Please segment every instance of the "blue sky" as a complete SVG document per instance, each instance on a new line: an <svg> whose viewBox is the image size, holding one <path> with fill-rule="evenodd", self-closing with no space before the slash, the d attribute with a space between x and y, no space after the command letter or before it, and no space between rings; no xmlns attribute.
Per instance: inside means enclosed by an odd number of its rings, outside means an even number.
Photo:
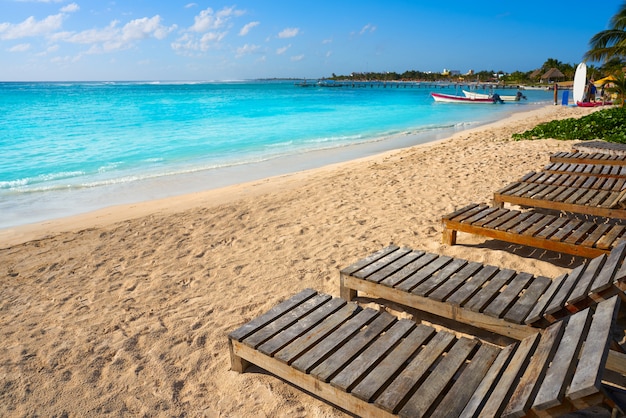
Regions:
<svg viewBox="0 0 626 418"><path fill-rule="evenodd" d="M315 78L354 72L372 72L417 70L439 72L445 69L460 70L529 71L539 67L550 57L575 65L580 61L593 35L606 28L622 1L612 0L593 3L573 1L490 1L352 0L318 1L246 0L229 3L220 1L132 0L0 0L0 81L36 80L233 80L276 77Z"/></svg>

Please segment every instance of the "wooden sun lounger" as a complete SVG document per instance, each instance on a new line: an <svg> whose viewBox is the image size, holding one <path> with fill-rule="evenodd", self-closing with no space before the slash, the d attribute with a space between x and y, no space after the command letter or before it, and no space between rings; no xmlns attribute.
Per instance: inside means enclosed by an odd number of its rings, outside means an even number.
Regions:
<svg viewBox="0 0 626 418"><path fill-rule="evenodd" d="M572 163L593 164L616 165L626 165L626 155L615 155L599 152L581 152L576 151L572 152L559 152L555 153L550 156L550 162L557 162Z"/></svg>
<svg viewBox="0 0 626 418"><path fill-rule="evenodd" d="M553 173L545 171L533 172L528 173L521 178L519 182L527 183L531 183L539 185L554 186L562 186L567 187L609 191L614 192L620 192L626 189L626 177L612 177L589 175L581 175L569 173Z"/></svg>
<svg viewBox="0 0 626 418"><path fill-rule="evenodd" d="M626 219L626 191L614 191L582 188L531 183L520 181L508 185L494 193L494 206L503 207L504 203L516 205L562 211L609 218Z"/></svg>
<svg viewBox="0 0 626 418"><path fill-rule="evenodd" d="M538 248L592 258L611 251L616 244L626 233L626 226L617 224L586 221L548 214L539 213L531 211L523 212L511 209L491 207L487 205L472 204L442 217L443 233L443 243L449 245L456 245L458 231L479 235L504 241Z"/></svg>
<svg viewBox="0 0 626 418"><path fill-rule="evenodd" d="M601 153L605 154L622 156L626 156L626 144L617 143L602 141L585 141L577 144L572 147L575 151L589 153Z"/></svg>
<svg viewBox="0 0 626 418"><path fill-rule="evenodd" d="M231 333L229 339L232 371L242 372L252 363L294 385L355 415L364 417L477 416L557 416L567 412L599 405L621 412L622 408L615 394L618 390L603 376L609 355L610 331L619 301L617 297L599 304L595 310L586 309L541 331L536 330L521 341L504 347L404 319L398 319L386 312L366 308L307 289Z"/></svg>
<svg viewBox="0 0 626 418"><path fill-rule="evenodd" d="M565 173L568 174L574 174L582 176L611 177L626 177L626 166L616 165L592 164L566 163L555 162L546 165L543 171L550 173L561 174Z"/></svg>
<svg viewBox="0 0 626 418"><path fill-rule="evenodd" d="M392 245L382 249L342 269L340 275L340 296L350 302L361 292L435 315L480 328L502 335L518 339L524 338L534 331L528 326L541 327L614 295L626 298L623 291L626 287L626 240L622 240L608 256L604 254L586 262L570 272L553 279L465 260Z"/></svg>

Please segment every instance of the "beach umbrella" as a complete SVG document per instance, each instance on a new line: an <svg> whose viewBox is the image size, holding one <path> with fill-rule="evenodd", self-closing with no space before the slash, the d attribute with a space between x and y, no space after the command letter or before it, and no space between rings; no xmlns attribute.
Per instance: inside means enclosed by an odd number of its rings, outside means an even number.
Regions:
<svg viewBox="0 0 626 418"><path fill-rule="evenodd" d="M596 80L594 83L596 86L601 87L601 86L610 82L615 81L615 80L614 76L610 75L612 76L608 76L599 80Z"/></svg>

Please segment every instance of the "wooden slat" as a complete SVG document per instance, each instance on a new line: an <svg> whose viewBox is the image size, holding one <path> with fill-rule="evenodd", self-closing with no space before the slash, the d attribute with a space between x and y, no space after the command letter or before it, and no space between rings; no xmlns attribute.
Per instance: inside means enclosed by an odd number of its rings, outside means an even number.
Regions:
<svg viewBox="0 0 626 418"><path fill-rule="evenodd" d="M505 315L504 319L513 323L522 324L527 316L529 315L534 306L536 306L539 299L548 288L552 282L548 277L538 276L532 282L521 297L516 302L510 310Z"/></svg>
<svg viewBox="0 0 626 418"><path fill-rule="evenodd" d="M354 274L355 272L389 254L399 249L399 246L391 245L380 250L372 254L341 270L341 273L346 274Z"/></svg>
<svg viewBox="0 0 626 418"><path fill-rule="evenodd" d="M584 339L584 335L587 327L587 321L590 311L587 309L578 315L574 315L569 317L562 337L559 342L558 347L551 364L541 384L533 403L533 410L542 410L557 406L560 404L569 383L574 372L576 356Z"/></svg>
<svg viewBox="0 0 626 418"><path fill-rule="evenodd" d="M519 217L520 211L507 209L503 214L493 221L483 225L484 228L497 229L503 229L502 227L510 222L510 221Z"/></svg>
<svg viewBox="0 0 626 418"><path fill-rule="evenodd" d="M425 254L423 251L411 251L409 252L403 252L401 257L396 258L392 260L387 260L391 262L381 267L379 263L375 272L364 277L369 281L378 283L379 282L393 274L401 270L411 263Z"/></svg>
<svg viewBox="0 0 626 418"><path fill-rule="evenodd" d="M596 310L587 336L585 342L573 379L568 389L567 396L572 399L576 399L596 393L600 391L602 375L608 354L608 349L611 339L611 329L617 314L617 308L619 305L619 298L615 296L612 298L599 304Z"/></svg>
<svg viewBox="0 0 626 418"><path fill-rule="evenodd" d="M272 356L284 347L310 330L317 325L331 314L341 309L340 320L350 315L359 307L354 304L350 304L346 306L346 301L336 298L330 300L320 307L304 317L299 319L297 323L285 330L281 330L281 332L273 336L257 346L258 350L263 353ZM325 322L330 322L327 318Z"/></svg>
<svg viewBox="0 0 626 418"><path fill-rule="evenodd" d="M396 322L396 317L386 312L382 312L366 328L361 330L356 336L350 338L349 341L335 351L309 372L321 381L328 382L345 365L349 363L381 333L387 329ZM404 327L404 331L399 331L400 336L411 327L411 322L406 321L397 322L397 326ZM301 368L305 368L304 364Z"/></svg>
<svg viewBox="0 0 626 418"><path fill-rule="evenodd" d="M486 375L479 384L464 408L459 417L471 417L478 416L478 414L481 410L482 405L486 402L490 395L491 389L501 376L509 362L509 360L516 351L518 343L514 343L504 348L498 355Z"/></svg>
<svg viewBox="0 0 626 418"><path fill-rule="evenodd" d="M554 279L548 288L543 295L542 295L534 306L532 310L524 321L525 323L530 325L542 320L544 311L550 303L558 292L560 288L567 278L569 274L563 274Z"/></svg>
<svg viewBox="0 0 626 418"><path fill-rule="evenodd" d="M452 258L447 256L440 256L416 272L408 278L402 282L397 285L396 288L406 291L410 291L417 286L427 279L432 275L438 271L443 268L452 261Z"/></svg>
<svg viewBox="0 0 626 418"><path fill-rule="evenodd" d="M616 165L626 165L626 158L622 157L612 159L608 158L606 154L596 153L580 153L576 152L574 153L555 153L550 156L550 162L557 162L574 163L583 164L593 164Z"/></svg>
<svg viewBox="0 0 626 418"><path fill-rule="evenodd" d="M433 335L432 328L421 325L414 330L377 365L352 389L352 394L363 400L370 402L377 395L379 391L385 384L396 376L398 372L404 372L403 364L413 356L429 337ZM436 333L428 344L435 346L437 341L445 341L444 344L449 344L452 337L449 333L440 334ZM397 405L395 405L387 411L392 412ZM423 349L418 356L425 351ZM415 359L410 363L416 363Z"/></svg>
<svg viewBox="0 0 626 418"><path fill-rule="evenodd" d="M411 250L407 248L400 248L396 250L367 264L359 270L351 274L357 277L362 278L366 278L391 263L411 252Z"/></svg>
<svg viewBox="0 0 626 418"><path fill-rule="evenodd" d="M525 194L521 195L508 193L509 192L501 193L495 192L493 201L497 206L506 203L524 206L585 214L595 216L601 216L611 218L626 219L626 210L612 207L613 202L617 199L620 193L616 192L609 192L597 193L593 190L583 191L585 193L575 202L570 203L566 202L548 199L545 192L553 192L553 190L544 190L544 193ZM580 193L582 189L571 189ZM591 194L585 196L587 192Z"/></svg>
<svg viewBox="0 0 626 418"><path fill-rule="evenodd" d="M291 363L288 358L282 351L277 353L275 357L289 363L295 368L306 373L308 373L316 366L335 352L342 345L347 341L353 338L356 333L379 315L378 311L369 308L361 311L351 320L347 321L334 331L331 335L327 335L321 342Z"/></svg>
<svg viewBox="0 0 626 418"><path fill-rule="evenodd" d="M316 326L305 333L297 336L296 338L290 337L291 338L284 337L282 347L279 351L274 351L274 357L288 364L290 364L313 346L320 341L332 345L336 345L335 338L328 338L338 327L343 328L345 332L354 332L356 327L350 323L355 322L362 327L361 317L357 316L357 320L350 321L355 312L363 311L356 304L345 304L342 309L336 312L331 316L326 315ZM272 339L263 345L259 346L258 350L264 352L263 347L272 341ZM289 334L286 331L280 334L283 335ZM371 313L370 318L375 313Z"/></svg>
<svg viewBox="0 0 626 418"><path fill-rule="evenodd" d="M610 254L601 272L597 276L591 288L591 292L602 292L612 285L614 278L617 279L617 274L618 270L623 264L623 262L626 256L626 240L622 240L614 249Z"/></svg>
<svg viewBox="0 0 626 418"><path fill-rule="evenodd" d="M516 274L514 270L508 269L504 269L491 279L487 285L486 285L463 306L476 312L482 312L485 307L498 295L500 290L511 281Z"/></svg>
<svg viewBox="0 0 626 418"><path fill-rule="evenodd" d="M256 318L229 334L229 338L231 338L240 341L258 330L270 322L281 316L317 294L317 292L311 289L306 289L276 306L262 316Z"/></svg>
<svg viewBox="0 0 626 418"><path fill-rule="evenodd" d="M611 228L611 230L597 241L596 246L599 248L608 249L615 240L619 237L623 235L625 227L622 225L616 225Z"/></svg>
<svg viewBox="0 0 626 418"><path fill-rule="evenodd" d="M386 387L376 399L375 404L384 410L390 412L396 412L400 406L408 397L415 384L422 379L435 362L449 347L455 339L454 335L446 332L438 332L433 338L406 367L404 367L390 385ZM376 386L380 386L380 380L372 378L368 379L373 373L369 373L367 383L372 383ZM358 386L352 391L355 395L360 397L357 392ZM385 367L385 373L389 371L389 367Z"/></svg>
<svg viewBox="0 0 626 418"><path fill-rule="evenodd" d="M462 287L456 289L456 290L447 300L447 302L456 305L462 305L474 295L481 287L484 283L499 272L498 268L494 266L485 266L473 276L472 280L464 282Z"/></svg>
<svg viewBox="0 0 626 418"><path fill-rule="evenodd" d="M585 271L577 281L576 285L573 289L567 301L568 304L574 304L587 297L588 294L591 290L592 285L597 276L601 271L607 259L607 255L602 255L591 260L588 265Z"/></svg>
<svg viewBox="0 0 626 418"><path fill-rule="evenodd" d="M396 273L390 275L379 282L384 285L392 287L397 285L411 276L414 272L419 270L429 263L438 258L437 254L428 253L424 253L423 255L396 272Z"/></svg>
<svg viewBox="0 0 626 418"><path fill-rule="evenodd" d="M476 262L471 262L462 269L447 280L429 295L429 298L438 301L442 301L448 298L452 294L469 278L474 275L477 271L483 268L483 264Z"/></svg>
<svg viewBox="0 0 626 418"><path fill-rule="evenodd" d="M444 215L444 219L448 219L448 220L456 218L470 210L471 210L479 206L478 204L473 203L455 211L445 216ZM485 206L487 205L482 205Z"/></svg>
<svg viewBox="0 0 626 418"><path fill-rule="evenodd" d="M436 289L440 284L446 281L454 274L467 265L468 261L459 258L455 258L447 265L436 274L432 276L428 279L412 290L412 293L419 295L424 296Z"/></svg>
<svg viewBox="0 0 626 418"><path fill-rule="evenodd" d="M494 300L484 309L483 313L498 318L502 317L506 312L515 302L522 291L534 277L531 273L517 273L513 279L509 283L504 291L500 292Z"/></svg>
<svg viewBox="0 0 626 418"><path fill-rule="evenodd" d="M440 361L416 392L410 398L402 408L400 412L400 416L408 416L413 417L424 416L428 416L429 410L434 410L438 404L436 401L441 398L444 391L450 384L452 379L469 357L478 344L478 341L462 337L456 343Z"/></svg>
<svg viewBox="0 0 626 418"><path fill-rule="evenodd" d="M488 344L483 344L474 356L469 364L463 371L450 389L445 393L445 397L439 404L437 408L432 414L433 417L442 417L447 416L452 417L459 416L467 404L474 394L479 385L500 353L500 349Z"/></svg>
<svg viewBox="0 0 626 418"><path fill-rule="evenodd" d="M242 340L245 344L255 348L274 336L314 310L323 305L331 299L331 296L317 294L286 313L269 323L259 330Z"/></svg>
<svg viewBox="0 0 626 418"><path fill-rule="evenodd" d="M375 341L370 345L358 357L358 361L353 361L345 367L331 379L330 384L344 391L349 391L358 379L365 374L368 368L375 364L390 350L395 346L397 342L401 339L414 327L414 322L407 320L401 320L396 323L382 336Z"/></svg>
<svg viewBox="0 0 626 418"><path fill-rule="evenodd" d="M570 272L566 279L563 282L559 290L550 303L544 310L544 316L553 314L563 309L565 306L570 294L575 287L577 282L584 272L586 265L581 265Z"/></svg>
<svg viewBox="0 0 626 418"><path fill-rule="evenodd" d="M540 338L540 334L535 334L522 340L505 370L492 391L487 402L481 412L481 416L500 416L503 410L506 405L505 401L509 398L510 394L515 390L515 382L520 378L527 366L538 342Z"/></svg>
<svg viewBox="0 0 626 418"><path fill-rule="evenodd" d="M542 336L536 351L513 393L503 413L502 417L523 417L530 408L532 402L539 388L538 385L544 378L549 364L549 360L553 357L557 347L556 341L561 338L564 329L563 322L559 322L547 329Z"/></svg>

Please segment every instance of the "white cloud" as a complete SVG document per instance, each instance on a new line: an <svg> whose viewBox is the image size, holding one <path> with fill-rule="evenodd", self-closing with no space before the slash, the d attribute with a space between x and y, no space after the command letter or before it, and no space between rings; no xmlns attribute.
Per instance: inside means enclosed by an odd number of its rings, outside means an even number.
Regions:
<svg viewBox="0 0 626 418"><path fill-rule="evenodd" d="M60 11L66 13L70 13L75 12L79 10L79 8L78 4L74 3L71 3L61 8Z"/></svg>
<svg viewBox="0 0 626 418"><path fill-rule="evenodd" d="M333 40L331 39L326 39L322 41L322 44L329 44L333 42Z"/></svg>
<svg viewBox="0 0 626 418"><path fill-rule="evenodd" d="M189 3L185 5L184 8L189 8L196 7L199 5L196 3Z"/></svg>
<svg viewBox="0 0 626 418"><path fill-rule="evenodd" d="M35 55L40 56L45 56L49 54L54 53L59 50L59 46L58 44L54 44L54 45L49 46L46 50Z"/></svg>
<svg viewBox="0 0 626 418"><path fill-rule="evenodd" d="M278 34L278 38L284 39L289 38L291 38L297 36L299 32L299 28L286 28Z"/></svg>
<svg viewBox="0 0 626 418"><path fill-rule="evenodd" d="M292 56L290 59L295 62L303 60L305 56L303 53L302 55Z"/></svg>
<svg viewBox="0 0 626 418"><path fill-rule="evenodd" d="M245 44L244 46L237 48L237 51L236 56L239 57L246 55L254 54L255 53L260 50L260 46L256 45Z"/></svg>
<svg viewBox="0 0 626 418"><path fill-rule="evenodd" d="M277 55L281 55L285 53L291 46L291 44L284 47L280 48L277 49L276 52Z"/></svg>
<svg viewBox="0 0 626 418"><path fill-rule="evenodd" d="M24 52L29 50L31 46L29 43L23 43L14 46L7 51L12 52Z"/></svg>
<svg viewBox="0 0 626 418"><path fill-rule="evenodd" d="M176 29L175 25L169 28L161 25L161 17L157 15L151 18L142 18L133 20L126 24L122 30L122 39L128 41L144 39L151 37L161 40L165 38L172 30Z"/></svg>
<svg viewBox="0 0 626 418"><path fill-rule="evenodd" d="M232 17L239 16L245 12L238 10L236 10L235 7L225 8L215 13L210 7L201 11L200 14L194 17L194 24L188 29L194 32L206 32L212 30L220 29L224 27L228 24Z"/></svg>
<svg viewBox="0 0 626 418"><path fill-rule="evenodd" d="M172 49L183 54L193 51L206 51L212 48L218 47L220 43L228 34L229 30L232 26L232 19L245 14L245 11L239 10L234 7L226 7L216 12L210 8L200 11L200 13L194 17L194 24L185 30L183 34L171 44Z"/></svg>
<svg viewBox="0 0 626 418"><path fill-rule="evenodd" d="M252 28L253 28L259 25L261 23L257 21L253 21L243 26L239 33L240 36L244 36L248 34Z"/></svg>
<svg viewBox="0 0 626 418"><path fill-rule="evenodd" d="M61 13L59 14L49 16L42 20L37 20L32 16L22 22L17 24L5 23L0 23L0 39L7 40L24 38L25 37L32 37L51 33L60 28L65 15Z"/></svg>
<svg viewBox="0 0 626 418"><path fill-rule="evenodd" d="M377 27L368 23L368 24L363 27L359 33L361 35L362 35L369 32L370 33L374 33L372 32L376 31Z"/></svg>
<svg viewBox="0 0 626 418"><path fill-rule="evenodd" d="M168 27L162 25L160 16L156 15L151 18L146 17L130 21L121 28L119 26L119 21L112 21L107 27L87 30L75 33L71 32L59 32L49 37L53 41L62 41L71 43L92 45L87 52L89 54L108 52L127 49L133 46L135 42L146 39L151 38L162 40L171 32L176 29L176 25Z"/></svg>

